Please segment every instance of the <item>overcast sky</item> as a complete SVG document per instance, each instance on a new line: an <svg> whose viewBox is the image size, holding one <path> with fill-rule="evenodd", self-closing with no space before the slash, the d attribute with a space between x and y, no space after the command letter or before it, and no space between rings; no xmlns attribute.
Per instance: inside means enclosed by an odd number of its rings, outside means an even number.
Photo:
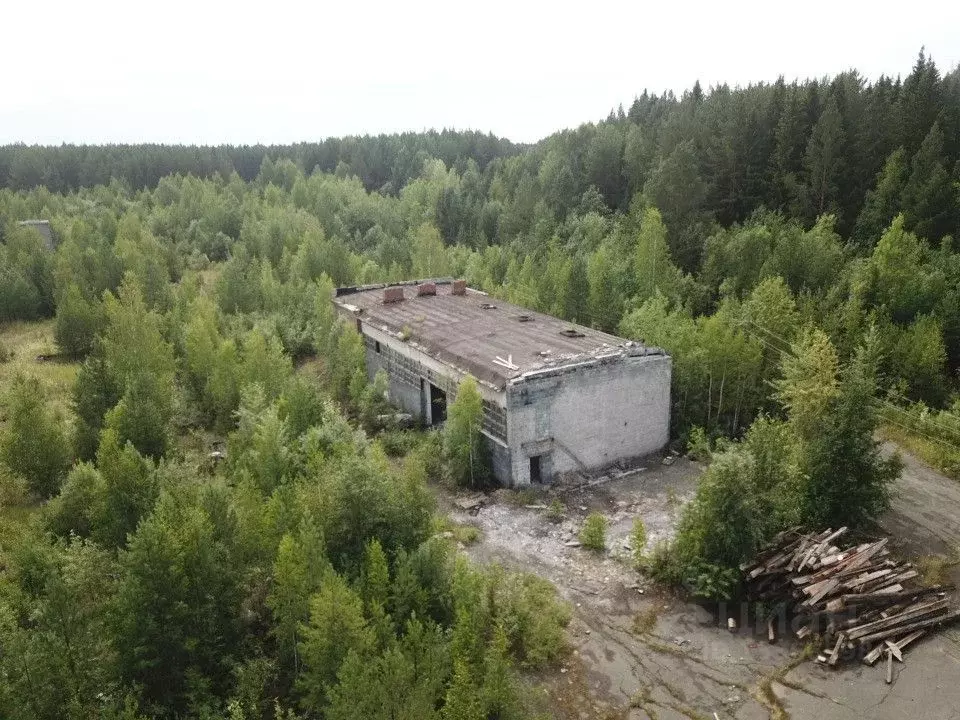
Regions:
<svg viewBox="0 0 960 720"><path fill-rule="evenodd" d="M168 0L161 2L2 0L4 67L0 89L0 143L101 143L105 142L284 143L343 135L450 127L488 131L519 141L534 141L558 129L600 119L621 102L626 107L644 89L681 91L699 79L704 88L723 81L734 84L825 75L855 67L867 76L907 74L923 44L944 73L960 63L960 2L849 2L842 0L689 3L675 0L613 2L609 0L526 2L522 0L335 2Z"/></svg>

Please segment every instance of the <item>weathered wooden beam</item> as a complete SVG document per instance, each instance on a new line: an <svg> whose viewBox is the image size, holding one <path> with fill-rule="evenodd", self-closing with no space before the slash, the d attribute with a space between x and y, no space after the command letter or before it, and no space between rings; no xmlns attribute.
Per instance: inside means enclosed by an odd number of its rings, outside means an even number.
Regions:
<svg viewBox="0 0 960 720"><path fill-rule="evenodd" d="M864 638L878 631L883 631L903 625L917 619L923 618L933 613L939 613L946 610L949 604L948 600L944 599L925 604L912 610L887 618L864 624L851 629L848 633L849 639L854 640Z"/></svg>
<svg viewBox="0 0 960 720"><path fill-rule="evenodd" d="M891 629L882 630L867 636L864 636L859 639L861 643L868 643L883 640L887 638L901 633L920 629L933 627L950 623L960 618L960 610L954 610L946 614L909 623L905 625Z"/></svg>

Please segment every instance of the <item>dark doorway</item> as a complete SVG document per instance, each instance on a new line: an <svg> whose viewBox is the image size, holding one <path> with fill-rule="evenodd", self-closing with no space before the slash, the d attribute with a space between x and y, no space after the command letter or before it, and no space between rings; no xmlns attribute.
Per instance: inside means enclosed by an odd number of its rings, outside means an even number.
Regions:
<svg viewBox="0 0 960 720"><path fill-rule="evenodd" d="M437 425L444 422L447 416L447 400L446 393L431 383L430 388L431 418L431 425Z"/></svg>
<svg viewBox="0 0 960 720"><path fill-rule="evenodd" d="M541 462L541 456L533 456L529 458L530 468L530 483L542 483Z"/></svg>

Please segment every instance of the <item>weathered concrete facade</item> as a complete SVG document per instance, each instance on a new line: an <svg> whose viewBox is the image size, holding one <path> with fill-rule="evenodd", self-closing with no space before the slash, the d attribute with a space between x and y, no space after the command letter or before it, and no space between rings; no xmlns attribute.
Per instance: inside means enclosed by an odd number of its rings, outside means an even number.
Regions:
<svg viewBox="0 0 960 720"><path fill-rule="evenodd" d="M561 474L579 471L592 471L658 451L667 444L669 432L671 358L664 354L622 356L530 375L510 384L507 389L508 444L511 457L513 483L521 485L531 482L531 458L539 457L541 476L549 478Z"/></svg>
<svg viewBox="0 0 960 720"><path fill-rule="evenodd" d="M591 472L658 451L668 442L671 359L661 351L499 302L493 303L483 294L472 291L452 297L445 283L437 281L438 293L383 301L383 286L340 290L335 302L342 313L354 320L364 338L369 378L382 369L388 374L390 401L428 426L441 423L463 377L474 374L484 401L483 431L491 451L495 477L506 486L552 481L566 473ZM493 352L501 346L516 349L517 355Z"/></svg>

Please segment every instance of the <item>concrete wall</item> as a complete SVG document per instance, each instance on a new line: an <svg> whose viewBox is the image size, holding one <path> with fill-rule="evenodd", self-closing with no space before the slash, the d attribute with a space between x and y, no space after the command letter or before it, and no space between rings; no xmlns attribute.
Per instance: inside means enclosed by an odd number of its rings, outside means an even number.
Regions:
<svg viewBox="0 0 960 720"><path fill-rule="evenodd" d="M512 459L514 484L523 485L530 482L530 456L541 455L541 475L547 482L553 474L603 468L621 460L636 458L659 450L667 443L669 433L671 360L666 354L626 357L537 377L523 379L510 386L507 393L508 443Z"/></svg>

